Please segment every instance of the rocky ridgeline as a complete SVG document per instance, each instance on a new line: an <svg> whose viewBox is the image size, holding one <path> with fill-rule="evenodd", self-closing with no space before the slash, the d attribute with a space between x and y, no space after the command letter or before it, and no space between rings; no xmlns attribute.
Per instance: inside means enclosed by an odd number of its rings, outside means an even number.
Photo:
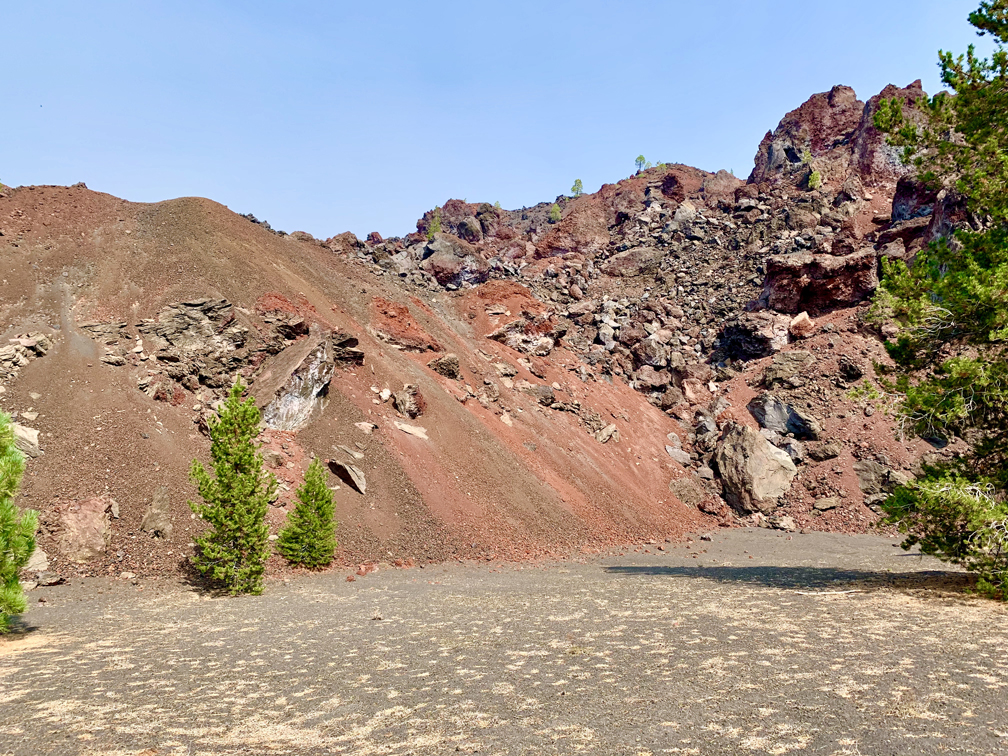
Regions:
<svg viewBox="0 0 1008 756"><path fill-rule="evenodd" d="M841 452L815 415L847 403L865 373L887 360L878 337L854 309L848 319L817 326L816 318L865 303L879 284L880 261L886 257L910 261L925 244L969 220L955 193L931 190L914 179L871 121L882 97L902 98L909 120L919 119L920 81L902 89L891 86L865 103L847 86L816 95L790 113L760 143L752 173L745 182L724 171L713 174L677 164L651 168L591 195L555 198L561 220L550 221L552 202L509 212L488 204L449 200L436 214L441 230L431 234L436 212L428 211L410 236L386 239L372 233L365 242L347 233L319 243L415 290L465 290L494 278L522 282L545 307L541 314L525 313L488 336L532 357L547 357L559 343L581 357L583 379L623 380L691 429L684 439L670 437L668 453L721 493L738 514L772 515L801 474L798 466L830 463ZM863 502L873 508L906 473L872 457L868 445L852 444ZM759 434L733 421L727 383L740 374L761 393L744 408L762 427ZM820 513L834 509L842 491L836 485L804 482ZM827 348L845 353L840 361L801 348L801 340L828 333ZM754 361L773 356L770 366L753 372ZM862 401L857 408L869 417L877 405ZM887 325L881 337L896 333Z"/></svg>

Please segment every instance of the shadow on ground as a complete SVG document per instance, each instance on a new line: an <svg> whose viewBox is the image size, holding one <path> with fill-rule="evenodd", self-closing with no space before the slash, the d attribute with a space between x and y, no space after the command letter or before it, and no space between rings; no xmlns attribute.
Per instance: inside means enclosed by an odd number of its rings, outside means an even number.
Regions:
<svg viewBox="0 0 1008 756"><path fill-rule="evenodd" d="M976 578L968 573L936 570L898 573L815 567L754 566L750 567L716 566L609 566L603 570L612 575L699 578L725 583L746 583L770 587L795 589L848 588L871 590L886 588L935 590L952 593L965 593L975 586Z"/></svg>

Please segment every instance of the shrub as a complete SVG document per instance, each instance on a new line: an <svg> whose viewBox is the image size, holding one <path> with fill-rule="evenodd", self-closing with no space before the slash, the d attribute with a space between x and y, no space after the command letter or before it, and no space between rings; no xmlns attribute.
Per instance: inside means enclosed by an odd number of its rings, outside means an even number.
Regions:
<svg viewBox="0 0 1008 756"><path fill-rule="evenodd" d="M38 514L30 509L20 514L14 502L24 470L24 457L14 444L13 430L8 415L0 411L0 634L9 630L9 620L25 610L26 602L19 579L19 572L28 561L35 549L35 534L38 523Z"/></svg>
<svg viewBox="0 0 1008 756"><path fill-rule="evenodd" d="M333 492L328 488L325 469L317 457L312 462L306 472L303 485L296 490L297 503L294 511L289 517L287 526L280 532L277 547L278 551L292 563L314 568L324 567L332 561L336 547Z"/></svg>
<svg viewBox="0 0 1008 756"><path fill-rule="evenodd" d="M583 185L581 179L576 179L571 189L572 194L576 197L580 196L583 192Z"/></svg>
<svg viewBox="0 0 1008 756"><path fill-rule="evenodd" d="M555 203L550 207L549 218L550 223L558 223L561 219L561 212L559 206Z"/></svg>
<svg viewBox="0 0 1008 756"><path fill-rule="evenodd" d="M821 187L823 182L821 173L817 170L813 170L809 175L808 180L808 185L810 190L817 190Z"/></svg>
<svg viewBox="0 0 1008 756"><path fill-rule="evenodd" d="M198 460L193 461L190 474L198 489L204 504L189 503L193 511L210 524L211 528L195 538L196 552L192 561L197 570L223 585L232 594L262 592L262 580L268 553L268 528L265 517L277 485L275 478L264 471L254 440L259 431L260 413L253 399L241 400L244 387L239 377L226 400L218 409L216 418L210 418L211 455L215 477L211 477Z"/></svg>

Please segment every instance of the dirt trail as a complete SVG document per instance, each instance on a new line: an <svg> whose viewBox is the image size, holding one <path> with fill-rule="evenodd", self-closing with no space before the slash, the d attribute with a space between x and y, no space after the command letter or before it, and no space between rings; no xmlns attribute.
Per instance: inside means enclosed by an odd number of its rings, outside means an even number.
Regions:
<svg viewBox="0 0 1008 756"><path fill-rule="evenodd" d="M93 580L32 592L26 631L0 643L0 754L436 754L448 752L500 754L818 753L1008 753L1004 700L1008 679L1008 608L965 594L969 579L932 560L901 552L886 538L734 530L652 554L640 552L598 560L507 567L451 565L373 574L350 584L327 574L271 582L262 598L209 598L168 580L130 584Z"/></svg>

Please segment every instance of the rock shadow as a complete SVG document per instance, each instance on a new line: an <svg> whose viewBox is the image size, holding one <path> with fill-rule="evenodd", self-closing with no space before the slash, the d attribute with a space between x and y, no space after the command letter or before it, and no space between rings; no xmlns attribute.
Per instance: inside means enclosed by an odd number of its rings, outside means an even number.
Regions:
<svg viewBox="0 0 1008 756"><path fill-rule="evenodd" d="M700 578L723 583L739 583L790 589L856 589L871 591L883 589L928 590L946 593L963 594L975 587L976 577L966 572L937 570L902 572L893 572L821 567L745 566L632 566L618 565L603 568L606 573L613 575Z"/></svg>

